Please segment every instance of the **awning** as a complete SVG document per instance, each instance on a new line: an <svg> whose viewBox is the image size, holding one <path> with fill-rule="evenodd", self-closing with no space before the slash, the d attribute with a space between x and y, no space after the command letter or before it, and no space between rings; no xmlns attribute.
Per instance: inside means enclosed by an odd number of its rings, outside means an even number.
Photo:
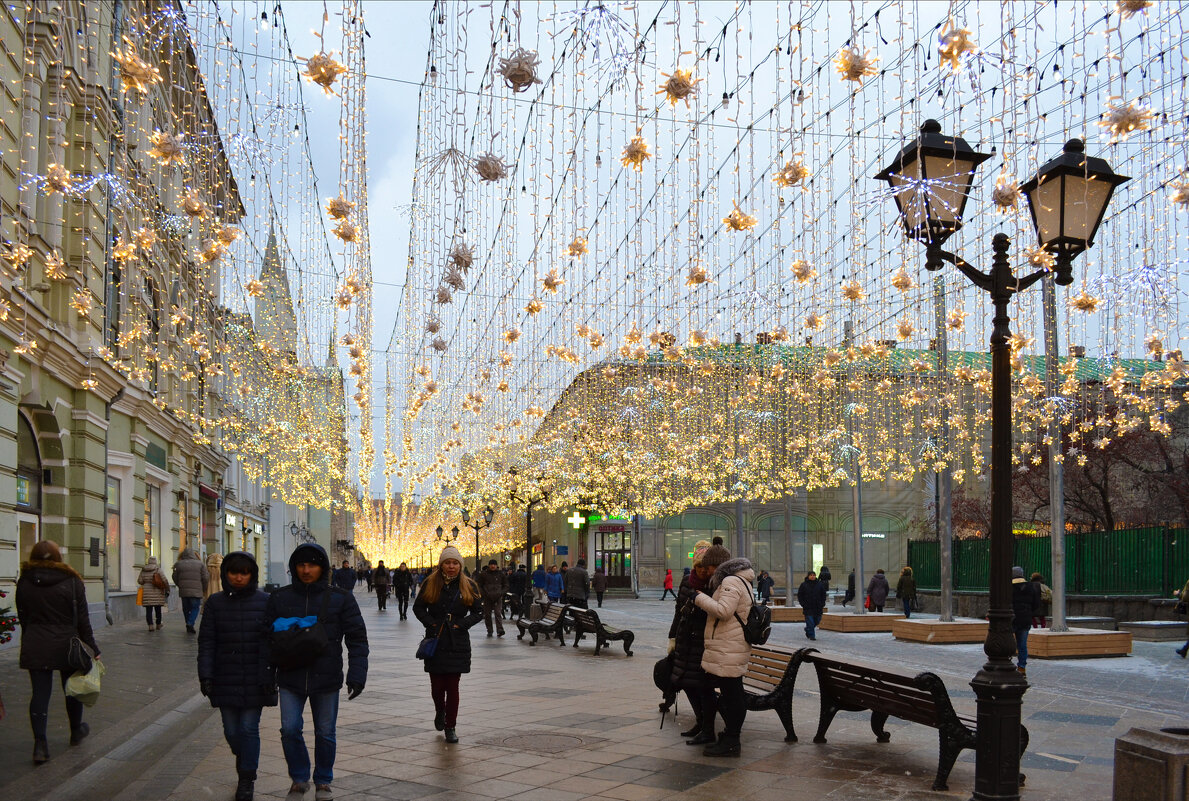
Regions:
<svg viewBox="0 0 1189 801"><path fill-rule="evenodd" d="M220 499L220 494L218 490L202 482L199 482L199 493L201 497L217 501Z"/></svg>

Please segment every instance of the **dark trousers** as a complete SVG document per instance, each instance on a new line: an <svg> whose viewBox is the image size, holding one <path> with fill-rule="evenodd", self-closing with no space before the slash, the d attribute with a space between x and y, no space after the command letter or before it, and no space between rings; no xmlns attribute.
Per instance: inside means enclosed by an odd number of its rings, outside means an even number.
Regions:
<svg viewBox="0 0 1189 801"><path fill-rule="evenodd" d="M588 600L584 597L579 597L569 596L569 605L584 609L588 609Z"/></svg>
<svg viewBox="0 0 1189 801"><path fill-rule="evenodd" d="M379 610L386 610L388 593L388 585L376 584L375 589L377 597Z"/></svg>
<svg viewBox="0 0 1189 801"><path fill-rule="evenodd" d="M721 713L724 723L724 729L723 734L736 736L740 734L746 715L746 698L741 677L724 677L707 674L709 686L719 688L719 696L716 700L717 704L717 712ZM713 689L709 694L713 697Z"/></svg>
<svg viewBox="0 0 1189 801"><path fill-rule="evenodd" d="M676 594L672 588L665 588L660 600L665 600L668 595L672 594L675 600L677 598Z"/></svg>
<svg viewBox="0 0 1189 801"><path fill-rule="evenodd" d="M160 625L162 621L162 607L158 605L159 606L145 606L146 624L153 625L153 613L155 609L156 624Z"/></svg>
<svg viewBox="0 0 1189 801"><path fill-rule="evenodd" d="M495 627L499 633L504 634L503 623L502 608L503 598L498 598L492 599L482 598L483 615L484 621L488 634L493 633L493 617Z"/></svg>
<svg viewBox="0 0 1189 801"><path fill-rule="evenodd" d="M34 739L45 739L47 735L48 715L49 703L53 685L53 670L29 670L32 692L29 707L29 713ZM64 698L71 730L77 729L82 724L83 708L82 702L68 695ZM60 681L64 692L67 679L74 671L65 670L60 672Z"/></svg>
<svg viewBox="0 0 1189 801"><path fill-rule="evenodd" d="M459 704L459 696L460 674L430 674L431 686L431 693L436 712L444 715L445 727L452 728L456 727Z"/></svg>
<svg viewBox="0 0 1189 801"><path fill-rule="evenodd" d="M600 609L603 604L604 591L596 591L597 604Z"/></svg>
<svg viewBox="0 0 1189 801"><path fill-rule="evenodd" d="M398 605L399 614L401 619L406 619L409 605L409 595L407 591L400 591L395 593L396 598Z"/></svg>

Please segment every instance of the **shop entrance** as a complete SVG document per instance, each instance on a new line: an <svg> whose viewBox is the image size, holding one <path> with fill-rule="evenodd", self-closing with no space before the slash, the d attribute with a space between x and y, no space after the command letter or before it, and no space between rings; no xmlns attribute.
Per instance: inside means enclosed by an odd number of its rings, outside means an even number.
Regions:
<svg viewBox="0 0 1189 801"><path fill-rule="evenodd" d="M625 525L616 525L596 524L595 539L596 545L595 568L603 567L609 588L631 588L631 537L630 528Z"/></svg>

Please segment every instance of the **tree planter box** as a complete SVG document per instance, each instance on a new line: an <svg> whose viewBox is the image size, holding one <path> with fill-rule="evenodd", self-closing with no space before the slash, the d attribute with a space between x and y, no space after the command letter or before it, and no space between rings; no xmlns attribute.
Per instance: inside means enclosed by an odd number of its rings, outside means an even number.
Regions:
<svg viewBox="0 0 1189 801"><path fill-rule="evenodd" d="M1131 622L1120 622L1118 626L1119 630L1131 633L1134 640L1149 641L1173 641L1182 642L1186 640L1186 624L1182 621L1135 621Z"/></svg>
<svg viewBox="0 0 1189 801"><path fill-rule="evenodd" d="M894 624L897 620L905 620L901 614L870 612L864 615L848 613L834 613L826 612L822 617L819 627L825 630L839 632L892 632Z"/></svg>
<svg viewBox="0 0 1189 801"><path fill-rule="evenodd" d="M988 625L987 621L972 619L956 619L950 622L945 622L935 619L912 619L895 619L892 628L893 636L899 640L931 644L960 644L981 643L985 641Z"/></svg>
<svg viewBox="0 0 1189 801"><path fill-rule="evenodd" d="M1085 629L1071 629L1066 632L1053 632L1047 629L1032 629L1028 639L1028 648L1029 658L1048 659L1110 657L1130 655L1132 648L1132 634L1124 631L1105 631Z"/></svg>
<svg viewBox="0 0 1189 801"><path fill-rule="evenodd" d="M802 607L795 607L775 606L771 608L773 622L804 622L804 613Z"/></svg>

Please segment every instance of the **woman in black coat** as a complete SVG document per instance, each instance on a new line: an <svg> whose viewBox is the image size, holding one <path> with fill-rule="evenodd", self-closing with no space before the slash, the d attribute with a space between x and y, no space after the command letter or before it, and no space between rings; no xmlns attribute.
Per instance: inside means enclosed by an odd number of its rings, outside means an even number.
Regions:
<svg viewBox="0 0 1189 801"><path fill-rule="evenodd" d="M408 567L406 562L401 562L392 577L392 590L398 604L399 620L407 620L410 594L414 585L413 576Z"/></svg>
<svg viewBox="0 0 1189 801"><path fill-rule="evenodd" d="M90 623L85 585L80 575L63 562L58 546L52 541L44 540L33 545L29 561L22 564L15 597L21 634L20 668L29 671L32 687L29 715L34 739L33 762L40 765L49 759L47 733L49 704L53 683L53 672L58 670L63 688L74 670L69 663L70 642L76 636L91 649L96 658L100 655ZM89 726L82 721L83 705L75 698L66 696L66 708L71 730L70 744L77 745L89 734Z"/></svg>
<svg viewBox="0 0 1189 801"><path fill-rule="evenodd" d="M252 801L260 750L259 723L263 706L277 706L278 701L274 670L268 664L266 628L267 594L258 588L259 570L254 558L246 552L234 552L223 559L220 568L223 591L213 594L205 603L198 636L198 672L201 691L221 713L225 737L236 759L238 779L235 801Z"/></svg>
<svg viewBox="0 0 1189 801"><path fill-rule="evenodd" d="M460 552L451 545L442 550L438 566L423 583L413 607L414 616L426 627L426 637L439 637L434 656L425 660L424 670L430 674L432 695L436 712L434 723L437 730L445 730L445 742L457 744L456 726L459 702L459 683L461 674L470 672L471 651L468 630L482 619L482 605L478 588L474 581L463 575Z"/></svg>
<svg viewBox="0 0 1189 801"><path fill-rule="evenodd" d="M701 564L701 554L710 546L704 540L695 545L693 571L682 578L675 603L675 611L669 634L672 645L672 685L684 692L695 715L694 725L681 733L681 737L693 737L687 744L696 745L715 742L714 721L716 710L714 687L709 683L701 665L704 649L704 633L708 614L693 602L693 597L700 591L705 591L713 570Z"/></svg>

